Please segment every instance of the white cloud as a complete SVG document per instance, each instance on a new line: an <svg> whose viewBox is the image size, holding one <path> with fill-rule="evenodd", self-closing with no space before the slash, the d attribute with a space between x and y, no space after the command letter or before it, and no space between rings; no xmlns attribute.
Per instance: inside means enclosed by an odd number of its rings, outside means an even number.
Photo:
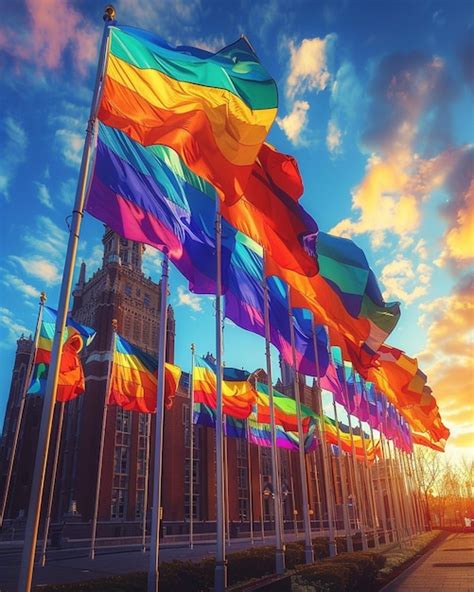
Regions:
<svg viewBox="0 0 474 592"><path fill-rule="evenodd" d="M337 36L330 34L323 39L319 38L304 39L298 47L293 40L289 40L290 62L290 71L286 83L286 93L288 97L292 99L298 94L313 90L320 91L325 89L330 79L330 74L327 66L328 48Z"/></svg>
<svg viewBox="0 0 474 592"><path fill-rule="evenodd" d="M28 297L35 297L35 298L40 296L40 291L32 285L26 283L20 278L10 273L3 273L2 283L8 287L16 290Z"/></svg>
<svg viewBox="0 0 474 592"><path fill-rule="evenodd" d="M19 166L25 161L27 145L28 143L26 133L20 123L12 117L8 116L4 118L0 130L0 194L5 200L10 201L10 186Z"/></svg>
<svg viewBox="0 0 474 592"><path fill-rule="evenodd" d="M10 310L4 307L0 307L0 326L6 329L8 333L7 340L11 342L15 342L19 338L21 334L30 335L31 331L22 324L16 320L15 321L14 314Z"/></svg>
<svg viewBox="0 0 474 592"><path fill-rule="evenodd" d="M394 260L389 263L382 269L381 276L381 282L385 288L383 295L386 300L394 298L403 302L408 305L427 294L431 279L432 272L432 268L425 263L421 263L416 266L416 263L402 255L398 255Z"/></svg>
<svg viewBox="0 0 474 592"><path fill-rule="evenodd" d="M197 312L201 312L202 308L201 304L202 298L185 290L184 286L178 286L177 290L178 294L178 305L188 306L193 310Z"/></svg>
<svg viewBox="0 0 474 592"><path fill-rule="evenodd" d="M58 129L55 134L56 140L60 151L66 164L75 167L80 165L83 145L84 141L83 137L79 134L67 129Z"/></svg>
<svg viewBox="0 0 474 592"><path fill-rule="evenodd" d="M142 260L142 266L144 274L151 277L154 279L161 276L162 253L158 250L148 245L146 245Z"/></svg>
<svg viewBox="0 0 474 592"><path fill-rule="evenodd" d="M342 140L342 136L341 131L333 120L330 120L328 124L328 128L327 132L326 143L329 152L334 153L340 152Z"/></svg>
<svg viewBox="0 0 474 592"><path fill-rule="evenodd" d="M45 184L38 182L37 181L36 185L38 189L38 198L41 203L47 207L51 209L53 209L53 204L51 196L47 187Z"/></svg>
<svg viewBox="0 0 474 592"><path fill-rule="evenodd" d="M62 202L72 207L74 203L75 196L77 185L77 179L72 178L61 183L59 192L59 196Z"/></svg>
<svg viewBox="0 0 474 592"><path fill-rule="evenodd" d="M293 108L290 114L282 118L277 118L277 124L284 132L290 141L295 145L303 143L302 137L301 136L307 123L307 114L310 107L309 103L306 101L298 100L293 103Z"/></svg>
<svg viewBox="0 0 474 592"><path fill-rule="evenodd" d="M66 249L68 238L68 233L55 224L48 216L41 215L36 217L35 224L35 230L26 232L23 237L26 244L39 254L62 262Z"/></svg>
<svg viewBox="0 0 474 592"><path fill-rule="evenodd" d="M43 281L47 285L54 285L59 283L61 279L61 275L57 266L44 258L38 257L32 257L26 258L12 255L8 258L14 262L18 263L26 273Z"/></svg>

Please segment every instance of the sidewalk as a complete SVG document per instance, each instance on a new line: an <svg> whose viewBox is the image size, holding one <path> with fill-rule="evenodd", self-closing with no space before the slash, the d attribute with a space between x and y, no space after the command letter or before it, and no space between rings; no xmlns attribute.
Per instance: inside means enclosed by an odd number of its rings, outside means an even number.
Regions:
<svg viewBox="0 0 474 592"><path fill-rule="evenodd" d="M384 588L382 592L474 592L474 534L468 533L458 533L450 535L431 551L412 566L404 573Z"/></svg>

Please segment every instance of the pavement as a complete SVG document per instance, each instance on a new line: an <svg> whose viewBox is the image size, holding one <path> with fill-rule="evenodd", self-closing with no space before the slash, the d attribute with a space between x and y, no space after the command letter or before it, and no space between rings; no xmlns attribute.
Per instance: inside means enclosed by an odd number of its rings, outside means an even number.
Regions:
<svg viewBox="0 0 474 592"><path fill-rule="evenodd" d="M443 539L432 550L422 557L397 578L384 588L382 592L474 592L474 534L468 533L454 533Z"/></svg>

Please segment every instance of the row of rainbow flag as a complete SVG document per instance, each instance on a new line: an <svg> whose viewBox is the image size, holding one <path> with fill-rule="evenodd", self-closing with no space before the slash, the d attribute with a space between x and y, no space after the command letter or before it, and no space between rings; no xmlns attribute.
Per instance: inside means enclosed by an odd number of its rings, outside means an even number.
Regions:
<svg viewBox="0 0 474 592"><path fill-rule="evenodd" d="M225 433L229 437L245 438L255 445L271 447L269 391L267 385L252 379L251 374L244 370L225 367L223 378L223 403ZM121 406L125 409L143 413L156 413L158 359L135 346L116 333L110 355L108 404ZM346 384L347 398L337 377L347 373L347 368L336 361L330 365L335 372L331 385L326 379L321 381L322 385L346 411L380 432L402 450L412 452L413 439L407 423L389 402L369 384L365 383L356 375L348 374ZM379 452L379 445L360 428L354 428L352 436L347 425L322 414L322 420L310 406L301 405L305 452L313 451L323 431L325 440L361 460L367 458L371 463ZM69 319L63 349L57 396L59 402L69 401L85 392L84 372L79 354L85 346L91 345L96 331ZM213 360L197 356L191 376L194 405L193 420L195 424L211 427L216 426L216 369ZM32 378L28 391L31 396L44 395L57 311L45 306ZM296 400L273 389L277 443L278 447L296 451L299 445ZM181 376L181 368L169 363L165 363L165 406L171 409Z"/></svg>
<svg viewBox="0 0 474 592"><path fill-rule="evenodd" d="M277 87L244 37L215 54L189 47L172 47L153 33L112 23L105 72L100 91L97 134L92 169L89 176L86 210L124 237L161 249L188 281L191 292L217 295L216 250L221 244L221 286L226 317L244 329L265 337L265 297L268 290L270 340L287 363L293 365L292 325L297 372L309 376L319 376L324 382L338 375L331 366L332 348L337 348L340 364L348 373L332 386L341 401L344 395L343 382L354 383L357 394L357 375L396 408L412 430L431 445L442 450L450 433L441 420L438 406L416 359L385 343L400 318L400 304L385 302L363 251L352 241L320 232L315 221L299 203L304 189L297 161L264 142L277 114ZM222 240L216 241L217 226Z"/></svg>
<svg viewBox="0 0 474 592"><path fill-rule="evenodd" d="M244 37L216 53L188 47L173 47L152 33L114 23L110 28L110 42L98 110L98 128L86 210L122 236L161 249L187 280L191 291L202 294L217 294L216 253L216 211L221 227L221 286L226 317L244 329L265 336L263 279L268 287L270 311L270 339L287 363L292 363L290 323L294 322L298 373L323 377L328 369L326 334L321 327L326 325L331 345L339 347L342 356L364 380L374 384L400 412L415 432L423 433L427 440L442 449L450 431L442 423L436 401L416 360L385 342L400 318L400 304L385 302L365 255L352 241L323 233L299 201L305 190L296 160L264 142L277 114L277 87Z"/></svg>

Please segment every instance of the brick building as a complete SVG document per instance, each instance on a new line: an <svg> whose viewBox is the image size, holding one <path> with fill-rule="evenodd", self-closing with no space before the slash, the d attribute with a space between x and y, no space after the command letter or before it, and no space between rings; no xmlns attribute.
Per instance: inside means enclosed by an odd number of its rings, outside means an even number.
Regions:
<svg viewBox="0 0 474 592"><path fill-rule="evenodd" d="M97 335L83 355L86 378L86 393L66 404L53 515L53 520L70 522L77 525L89 523L92 518L102 416L108 373L107 354L110 348L113 318L117 320L119 334L141 348L155 355L158 338L161 286L145 276L142 270L143 245L124 240L107 228L104 233L102 266L88 279L84 262L73 295L72 315L75 320L96 329ZM139 534L144 508L148 428L151 433L151 451L154 443L154 417L109 406L107 413L106 433L99 510L99 535ZM184 371L172 409L165 413L163 480L163 521L169 532L186 533L191 504L189 496L190 464L190 422L189 375ZM226 446L228 474L227 492L229 522L247 529L252 508L255 527L263 521L269 529L273 519L270 450L253 446L242 440L228 439ZM215 434L213 429L194 426L193 509L197 530L213 530L215 518ZM14 472L6 517L12 520L23 517L27 507L41 408L41 399L29 398L20 437L19 454ZM18 344L0 450L0 485L4 481L14 428L32 341L21 337ZM283 495L283 512L287 528L293 528L294 520L302 521L302 509L298 454L279 450ZM306 457L309 489L309 501L313 518L318 519L326 514L320 448ZM167 361L174 362L175 322L172 306L168 306ZM301 381L302 401L318 410L315 387L307 386ZM284 392L291 392L291 373L282 363L282 379L276 386ZM150 503L153 478L150 474L148 485ZM55 431L50 446L55 447Z"/></svg>

